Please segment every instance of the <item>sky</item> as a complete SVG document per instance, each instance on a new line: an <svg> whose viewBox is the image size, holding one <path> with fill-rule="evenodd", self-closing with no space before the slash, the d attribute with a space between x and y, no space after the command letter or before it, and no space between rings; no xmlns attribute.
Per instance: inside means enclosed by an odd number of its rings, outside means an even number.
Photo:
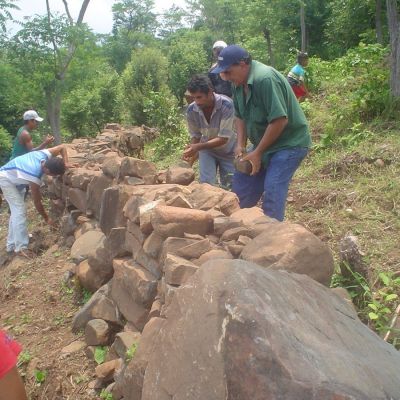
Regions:
<svg viewBox="0 0 400 400"><path fill-rule="evenodd" d="M110 33L112 26L112 5L116 2L113 0L91 0L85 14L84 21L97 33ZM18 0L14 3L21 9L19 11L15 10L12 10L13 18L20 21L23 21L24 16L31 16L35 14L46 14L46 0ZM184 0L155 0L155 11L160 12L171 7L174 4L180 6L184 6L185 2ZM83 0L67 0L72 17L76 20ZM50 0L50 7L53 12L57 11L64 12L65 10L62 0ZM17 30L17 25L12 24L8 27L13 31Z"/></svg>

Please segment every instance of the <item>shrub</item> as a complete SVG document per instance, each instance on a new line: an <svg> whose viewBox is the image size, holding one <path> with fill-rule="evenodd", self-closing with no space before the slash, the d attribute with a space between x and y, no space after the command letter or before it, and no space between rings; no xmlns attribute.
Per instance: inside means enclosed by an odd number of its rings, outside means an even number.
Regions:
<svg viewBox="0 0 400 400"><path fill-rule="evenodd" d="M148 118L144 110L144 103L146 99L151 91L158 92L166 86L167 82L167 74L168 66L166 58L163 56L160 50L153 48L145 48L132 53L132 59L127 65L122 75L119 83L118 100L121 107L121 117L124 123L133 124L146 124Z"/></svg>
<svg viewBox="0 0 400 400"><path fill-rule="evenodd" d="M1 165L7 162L10 156L11 151L12 147L12 139L10 134L0 125L0 165Z"/></svg>

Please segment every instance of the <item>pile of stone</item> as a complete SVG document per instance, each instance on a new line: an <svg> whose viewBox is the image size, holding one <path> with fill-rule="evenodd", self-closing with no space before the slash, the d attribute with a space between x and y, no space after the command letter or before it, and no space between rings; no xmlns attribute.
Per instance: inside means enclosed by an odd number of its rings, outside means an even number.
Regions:
<svg viewBox="0 0 400 400"><path fill-rule="evenodd" d="M277 222L267 217L257 208L240 210L235 194L212 186L194 182L194 171L188 167L174 167L159 172L152 163L132 157L122 157L110 148L96 164L73 169L61 180L48 181L48 190L54 196L53 205L60 201L65 207L62 226L66 241L71 244L71 257L76 264L75 275L83 287L94 293L90 300L75 316L72 330L84 332L88 355L93 357L96 346L109 346L106 362L96 368L95 389L107 388L115 399L133 400L148 399L311 399L336 398L385 399L380 395L400 386L392 373L384 373L383 361L398 369L400 361L393 348L383 342L359 321L351 305L324 286L329 284L333 270L333 258L327 246L305 228L295 224ZM368 390L385 374L384 386L375 388L369 398ZM354 345L359 354L347 354ZM360 382L368 376L369 384L364 387ZM376 357L381 349L382 363ZM352 366L351 380L347 371Z"/></svg>

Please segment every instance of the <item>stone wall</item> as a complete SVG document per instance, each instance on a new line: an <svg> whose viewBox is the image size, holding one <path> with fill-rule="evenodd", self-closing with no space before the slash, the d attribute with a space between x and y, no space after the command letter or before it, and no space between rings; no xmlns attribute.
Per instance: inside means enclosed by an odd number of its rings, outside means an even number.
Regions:
<svg viewBox="0 0 400 400"><path fill-rule="evenodd" d="M181 287L190 291L204 265L215 265L214 278L221 291L215 299L237 297L241 285L231 287L218 271L219 265L229 267L235 258L243 260L243 271L262 281L276 279L277 293L281 284L284 298L285 285L277 270L285 270L295 277L301 274L310 287L328 285L333 271L333 258L327 246L305 228L295 224L277 222L265 216L259 208L240 210L235 194L212 186L195 182L193 170L184 164L159 172L151 162L123 155L117 144L122 131L108 129L95 139L74 141L69 149L71 159L79 162L80 166L68 172L63 179L48 179L48 190L52 198L53 210L59 213L66 242L71 246L71 257L76 264L75 275L83 287L94 293L90 300L75 316L72 329L76 332L84 330L88 356L92 356L97 345L110 346L106 362L96 368L97 381L92 384L95 389L107 388L116 399L134 400L147 399L231 399L328 398L321 395L316 397L280 397L278 388L271 396L262 395L269 380L264 379L259 391L229 386L221 358L215 370L215 388L203 389L212 382L199 382L201 371L196 366L190 375L182 372L184 382L165 382L164 390L156 380L169 365L166 357L167 329L177 329L174 324L188 319L196 322L194 327L188 322L180 330L189 329L181 349L178 343L170 343L181 361L183 370L189 370L194 363L202 364L200 355L184 357L190 346L206 349L203 338L211 331L225 332L227 328L225 316L212 306L189 316L195 304L209 298L211 285L203 287L195 296L177 296ZM251 296L244 296L242 306L257 309L260 286ZM299 283L291 285L293 303L304 303L304 294ZM344 303L348 310L351 306L325 288L326 300ZM242 342L253 336L251 324L240 333ZM269 340L265 326L258 329L259 341ZM290 377L285 374L276 379L281 384ZM303 393L321 393L309 384L309 390ZM340 311L332 312L329 318L340 318ZM342 381L333 376L332 387ZM232 274L237 274L237 264L232 264ZM256 378L249 375L247 386ZM211 370L215 364L202 363ZM354 321L358 321L354 312L349 314ZM281 366L271 376L282 373ZM243 291L254 290L244 284ZM337 395L340 391L331 390L330 395ZM177 384L185 388L181 395ZM242 376L246 387L246 370ZM366 397L334 397L344 399Z"/></svg>

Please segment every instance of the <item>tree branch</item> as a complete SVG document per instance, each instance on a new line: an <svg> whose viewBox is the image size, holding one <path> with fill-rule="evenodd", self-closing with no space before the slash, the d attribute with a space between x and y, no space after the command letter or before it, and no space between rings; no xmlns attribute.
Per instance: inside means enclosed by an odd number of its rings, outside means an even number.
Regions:
<svg viewBox="0 0 400 400"><path fill-rule="evenodd" d="M70 13L68 5L67 0L62 0L64 4L65 10L69 21L72 26L74 22L72 17Z"/></svg>
<svg viewBox="0 0 400 400"><path fill-rule="evenodd" d="M55 58L54 65L55 63L54 67L56 71L57 68L57 61L60 61L60 56L57 44L54 37L51 26L51 12L49 2L49 0L46 0L47 16L49 32L50 32L51 39L53 46L54 60Z"/></svg>
<svg viewBox="0 0 400 400"><path fill-rule="evenodd" d="M68 53L65 60L64 64L57 76L58 79L63 80L66 72L72 60L76 50L77 46L75 43L71 43L70 47L69 45ZM77 21L75 25L75 26L79 26L81 25L87 8L90 1L91 0L84 0L81 7ZM63 0L64 4L66 4L66 0Z"/></svg>

